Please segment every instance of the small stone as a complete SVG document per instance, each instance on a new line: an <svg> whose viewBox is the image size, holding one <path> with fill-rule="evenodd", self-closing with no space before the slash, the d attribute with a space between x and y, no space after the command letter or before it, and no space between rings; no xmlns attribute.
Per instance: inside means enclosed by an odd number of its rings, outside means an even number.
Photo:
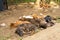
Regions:
<svg viewBox="0 0 60 40"><path fill-rule="evenodd" d="M0 24L0 26L4 27L5 26L7 25L5 23L1 23L3 24Z"/></svg>

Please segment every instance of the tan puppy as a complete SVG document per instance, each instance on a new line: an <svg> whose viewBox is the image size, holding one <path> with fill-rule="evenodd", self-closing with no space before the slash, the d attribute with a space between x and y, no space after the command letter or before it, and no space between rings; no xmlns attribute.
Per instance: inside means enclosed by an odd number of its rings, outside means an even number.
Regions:
<svg viewBox="0 0 60 40"><path fill-rule="evenodd" d="M25 23L30 23L27 21L16 21L15 23L11 23L10 26L10 28L15 28L19 25Z"/></svg>

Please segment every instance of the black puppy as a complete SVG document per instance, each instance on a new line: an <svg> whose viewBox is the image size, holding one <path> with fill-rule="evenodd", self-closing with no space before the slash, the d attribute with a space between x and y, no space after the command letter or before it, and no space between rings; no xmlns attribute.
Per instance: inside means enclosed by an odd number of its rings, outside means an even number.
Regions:
<svg viewBox="0 0 60 40"><path fill-rule="evenodd" d="M31 34L31 32L36 30L36 26L30 23L26 23L19 25L15 32L17 34L20 36L23 36L25 34L29 34L27 33Z"/></svg>
<svg viewBox="0 0 60 40"><path fill-rule="evenodd" d="M52 20L52 18L48 15L44 18L47 23L51 22Z"/></svg>
<svg viewBox="0 0 60 40"><path fill-rule="evenodd" d="M54 24L55 23L51 20L53 20L51 16L48 15L44 18L48 25L53 26Z"/></svg>

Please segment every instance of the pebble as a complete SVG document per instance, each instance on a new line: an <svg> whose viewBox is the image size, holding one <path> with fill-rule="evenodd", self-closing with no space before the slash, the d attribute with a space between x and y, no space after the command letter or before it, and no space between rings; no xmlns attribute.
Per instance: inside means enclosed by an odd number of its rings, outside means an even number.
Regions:
<svg viewBox="0 0 60 40"><path fill-rule="evenodd" d="M5 27L7 25L5 23L1 23L0 25L1 27Z"/></svg>

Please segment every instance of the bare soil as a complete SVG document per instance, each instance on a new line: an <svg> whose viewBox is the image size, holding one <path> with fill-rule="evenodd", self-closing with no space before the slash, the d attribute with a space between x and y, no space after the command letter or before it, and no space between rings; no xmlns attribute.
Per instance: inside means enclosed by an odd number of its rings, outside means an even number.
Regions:
<svg viewBox="0 0 60 40"><path fill-rule="evenodd" d="M22 40L60 40L60 23L55 23L57 24L52 27L50 27L37 33L32 36L27 37Z"/></svg>
<svg viewBox="0 0 60 40"><path fill-rule="evenodd" d="M26 15L30 15L34 13L38 14L41 13L45 13L50 15L57 16L59 17L60 15L60 9L54 9L54 10L53 12L51 8L49 11L45 12L44 12L41 10L31 9L33 8L26 6L28 5L22 5L24 6L19 6L12 9L7 10L5 11L1 11L0 14L0 24L3 23L7 24L6 25L5 27L1 27L0 25L0 40L20 40L22 38L20 37L14 33L15 29L10 29L10 23L17 21L20 16ZM60 35L59 37L60 33L60 24L59 23L54 26L55 27L48 28L35 34L31 36L29 36L25 38L22 39L25 40L60 40ZM14 6L13 5L13 7L14 7ZM12 8L12 7L11 6L11 8Z"/></svg>

